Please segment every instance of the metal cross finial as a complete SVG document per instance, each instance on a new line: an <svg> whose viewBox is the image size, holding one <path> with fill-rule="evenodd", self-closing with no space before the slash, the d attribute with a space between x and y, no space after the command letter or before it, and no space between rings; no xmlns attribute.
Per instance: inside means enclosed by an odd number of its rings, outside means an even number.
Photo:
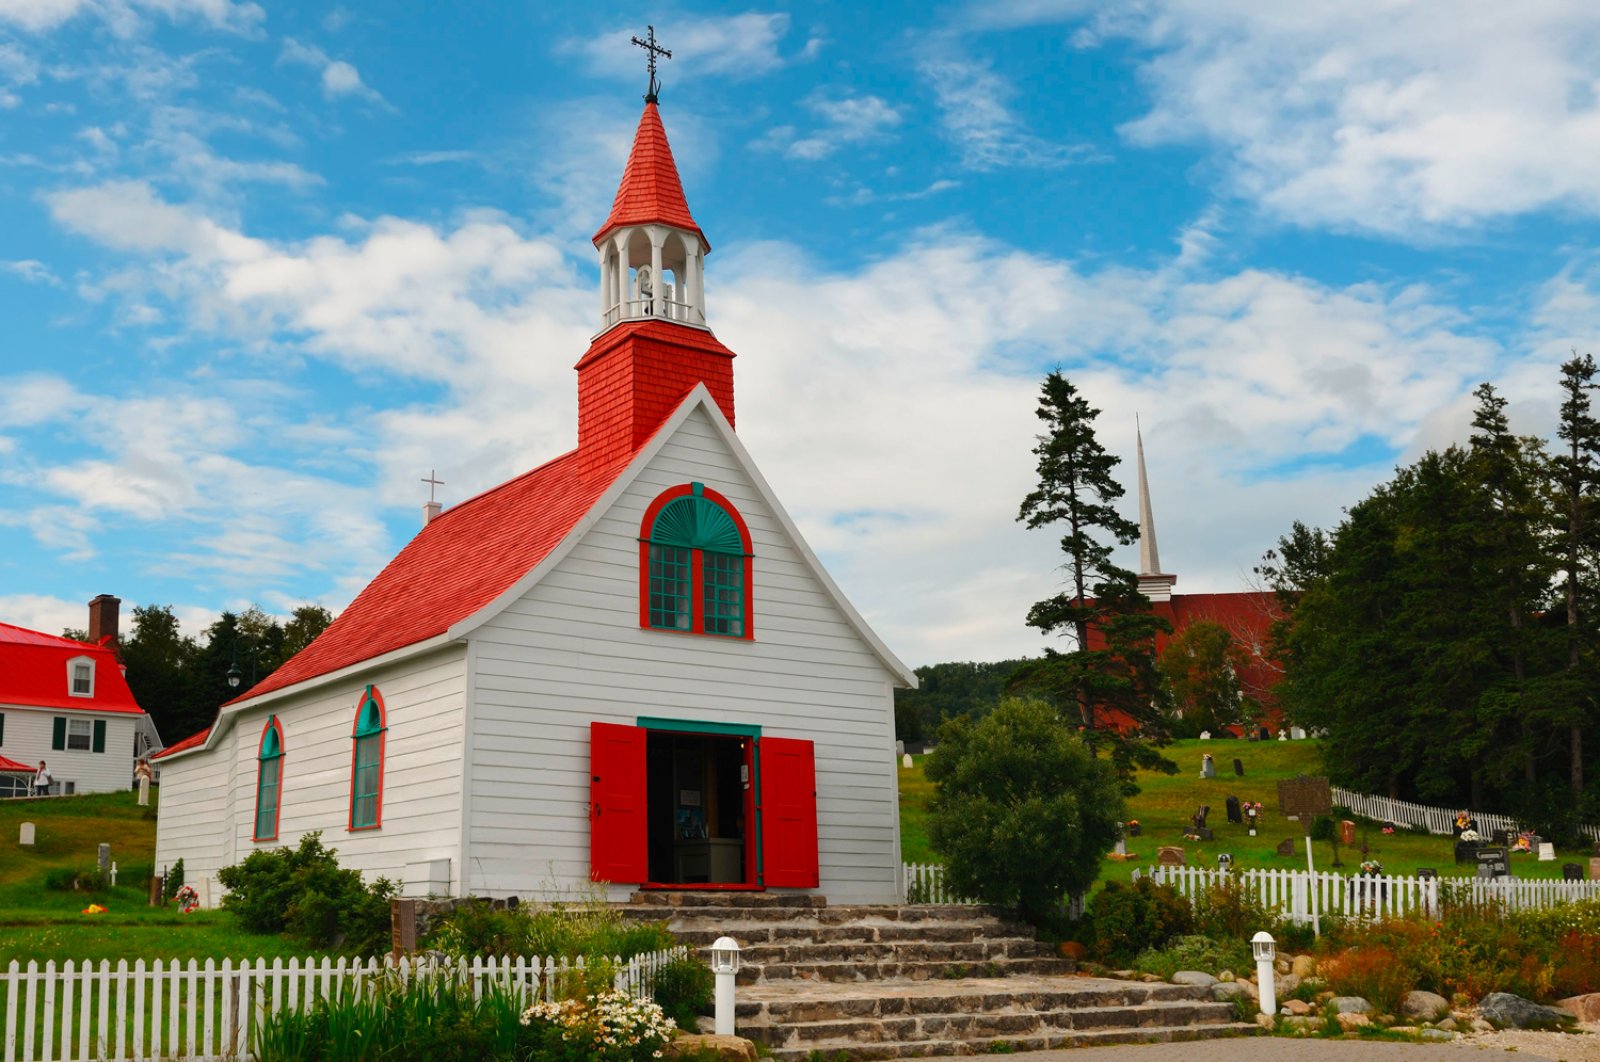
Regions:
<svg viewBox="0 0 1600 1062"><path fill-rule="evenodd" d="M663 56L669 59L673 57L671 51L659 46L656 42L653 25L647 27L647 34L644 40L634 35L631 39L633 44L645 49L648 55L647 66L649 73L649 85L645 100L652 103L657 102L660 84L657 78L657 56Z"/></svg>
<svg viewBox="0 0 1600 1062"><path fill-rule="evenodd" d="M430 484L430 503L434 501L435 488L439 485L443 485L444 481L436 479L436 469L430 469L430 476L421 480L422 482Z"/></svg>

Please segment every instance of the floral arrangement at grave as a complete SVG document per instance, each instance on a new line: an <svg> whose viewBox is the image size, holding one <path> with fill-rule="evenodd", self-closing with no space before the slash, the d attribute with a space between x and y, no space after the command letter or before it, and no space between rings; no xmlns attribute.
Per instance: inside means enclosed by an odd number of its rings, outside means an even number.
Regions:
<svg viewBox="0 0 1600 1062"><path fill-rule="evenodd" d="M184 885L176 892L174 899L178 906L181 914L191 914L199 908L199 895L196 889L190 885Z"/></svg>
<svg viewBox="0 0 1600 1062"><path fill-rule="evenodd" d="M596 1062L628 1062L640 1058L661 1058L666 1044L671 1041L677 1026L655 1002L635 999L625 993L613 990L588 995L584 998L535 1003L522 1014L521 1021L524 1026L546 1025L575 1056Z"/></svg>
<svg viewBox="0 0 1600 1062"><path fill-rule="evenodd" d="M1459 836L1459 840L1465 842L1477 842L1481 840L1481 836L1476 830L1468 828L1462 831Z"/></svg>
<svg viewBox="0 0 1600 1062"><path fill-rule="evenodd" d="M1359 868L1359 873L1363 876L1379 876L1384 873L1384 869L1380 861L1369 859L1362 862Z"/></svg>
<svg viewBox="0 0 1600 1062"><path fill-rule="evenodd" d="M1242 816L1251 836L1255 836L1264 812L1264 806L1260 801L1252 802L1247 800L1242 803L1240 808Z"/></svg>
<svg viewBox="0 0 1600 1062"><path fill-rule="evenodd" d="M1386 821L1381 828L1381 832L1386 835L1393 835L1395 832L1395 826L1392 822Z"/></svg>
<svg viewBox="0 0 1600 1062"><path fill-rule="evenodd" d="M1533 843L1532 834L1526 830L1518 834L1512 846L1512 851L1518 853L1531 853L1533 850Z"/></svg>

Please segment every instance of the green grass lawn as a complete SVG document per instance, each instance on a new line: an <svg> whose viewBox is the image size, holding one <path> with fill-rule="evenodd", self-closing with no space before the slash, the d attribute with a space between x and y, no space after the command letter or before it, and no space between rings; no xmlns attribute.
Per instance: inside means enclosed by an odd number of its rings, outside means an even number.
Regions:
<svg viewBox="0 0 1600 1062"><path fill-rule="evenodd" d="M1127 816L1141 823L1142 836L1128 839L1128 850L1134 858L1121 862L1108 860L1101 866L1100 881L1130 880L1133 870L1154 864L1158 846L1175 845L1184 848L1188 866L1216 866L1218 853L1230 853L1239 868L1305 869L1304 827L1277 814L1277 781L1320 771L1319 742L1250 742L1234 740L1175 741L1164 753L1180 766L1175 776L1142 771L1136 779L1142 791L1128 802ZM1410 874L1420 867L1433 867L1443 876L1470 876L1474 868L1454 866L1452 839L1400 831L1384 836L1377 825L1365 826L1358 820L1356 846L1339 846L1340 868L1333 867L1334 849L1330 842L1315 842L1312 853L1317 869L1353 873L1364 857L1378 860L1389 873ZM939 862L927 838L927 808L934 791L923 775L922 757L916 757L913 768L900 768L902 858L908 862ZM1512 873L1521 878L1560 878L1562 862L1587 863L1588 851L1558 850L1556 862L1539 862L1534 856L1513 856ZM1245 826L1227 823L1225 802L1228 795L1264 804L1265 812L1257 837L1249 837ZM1208 823L1216 836L1211 843L1183 841L1182 831L1201 804L1211 805ZM1200 779L1201 756L1207 751L1216 759L1218 778ZM1287 838L1294 838L1294 856L1278 856L1276 846ZM1236 778L1231 765L1235 756L1242 761L1246 775ZM1363 841L1369 847L1366 857L1359 850Z"/></svg>

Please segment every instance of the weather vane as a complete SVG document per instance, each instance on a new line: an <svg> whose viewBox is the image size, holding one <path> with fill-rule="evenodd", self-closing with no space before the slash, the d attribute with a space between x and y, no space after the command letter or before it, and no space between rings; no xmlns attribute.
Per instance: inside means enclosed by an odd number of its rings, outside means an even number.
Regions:
<svg viewBox="0 0 1600 1062"><path fill-rule="evenodd" d="M650 103L657 103L660 85L657 76L657 56L663 56L669 59L673 57L671 51L659 46L656 42L653 25L647 27L647 36L643 39L637 36L631 38L633 44L645 49L648 56L647 65L649 73L649 85L645 100Z"/></svg>

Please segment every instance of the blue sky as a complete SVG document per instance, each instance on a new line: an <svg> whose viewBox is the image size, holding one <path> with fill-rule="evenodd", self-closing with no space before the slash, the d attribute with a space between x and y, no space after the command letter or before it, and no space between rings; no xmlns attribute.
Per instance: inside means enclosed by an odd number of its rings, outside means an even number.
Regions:
<svg viewBox="0 0 1600 1062"><path fill-rule="evenodd" d="M1504 387L1519 429L1548 432L1560 359L1595 346L1600 196L1600 15L1583 3L1222 2L729 5L271 5L225 0L0 0L0 619L49 630L80 623L95 593L175 606L191 627L255 601L279 613L306 599L339 609L417 529L427 470L439 468L447 505L570 448L576 435L573 365L597 325L594 231L611 200L642 101L643 57L627 41L652 21L664 45L662 111L696 217L712 241L706 293L713 329L738 352L739 433L838 581L893 648L913 664L1038 652L1043 642L1021 619L1057 581L1054 537L1013 522L1031 477L1032 408L1042 372L1061 366L1103 410L1102 439L1131 459L1135 413L1142 417L1164 564L1185 591L1236 589L1292 519L1328 524L1400 461L1464 435L1471 387L1487 378Z"/></svg>

